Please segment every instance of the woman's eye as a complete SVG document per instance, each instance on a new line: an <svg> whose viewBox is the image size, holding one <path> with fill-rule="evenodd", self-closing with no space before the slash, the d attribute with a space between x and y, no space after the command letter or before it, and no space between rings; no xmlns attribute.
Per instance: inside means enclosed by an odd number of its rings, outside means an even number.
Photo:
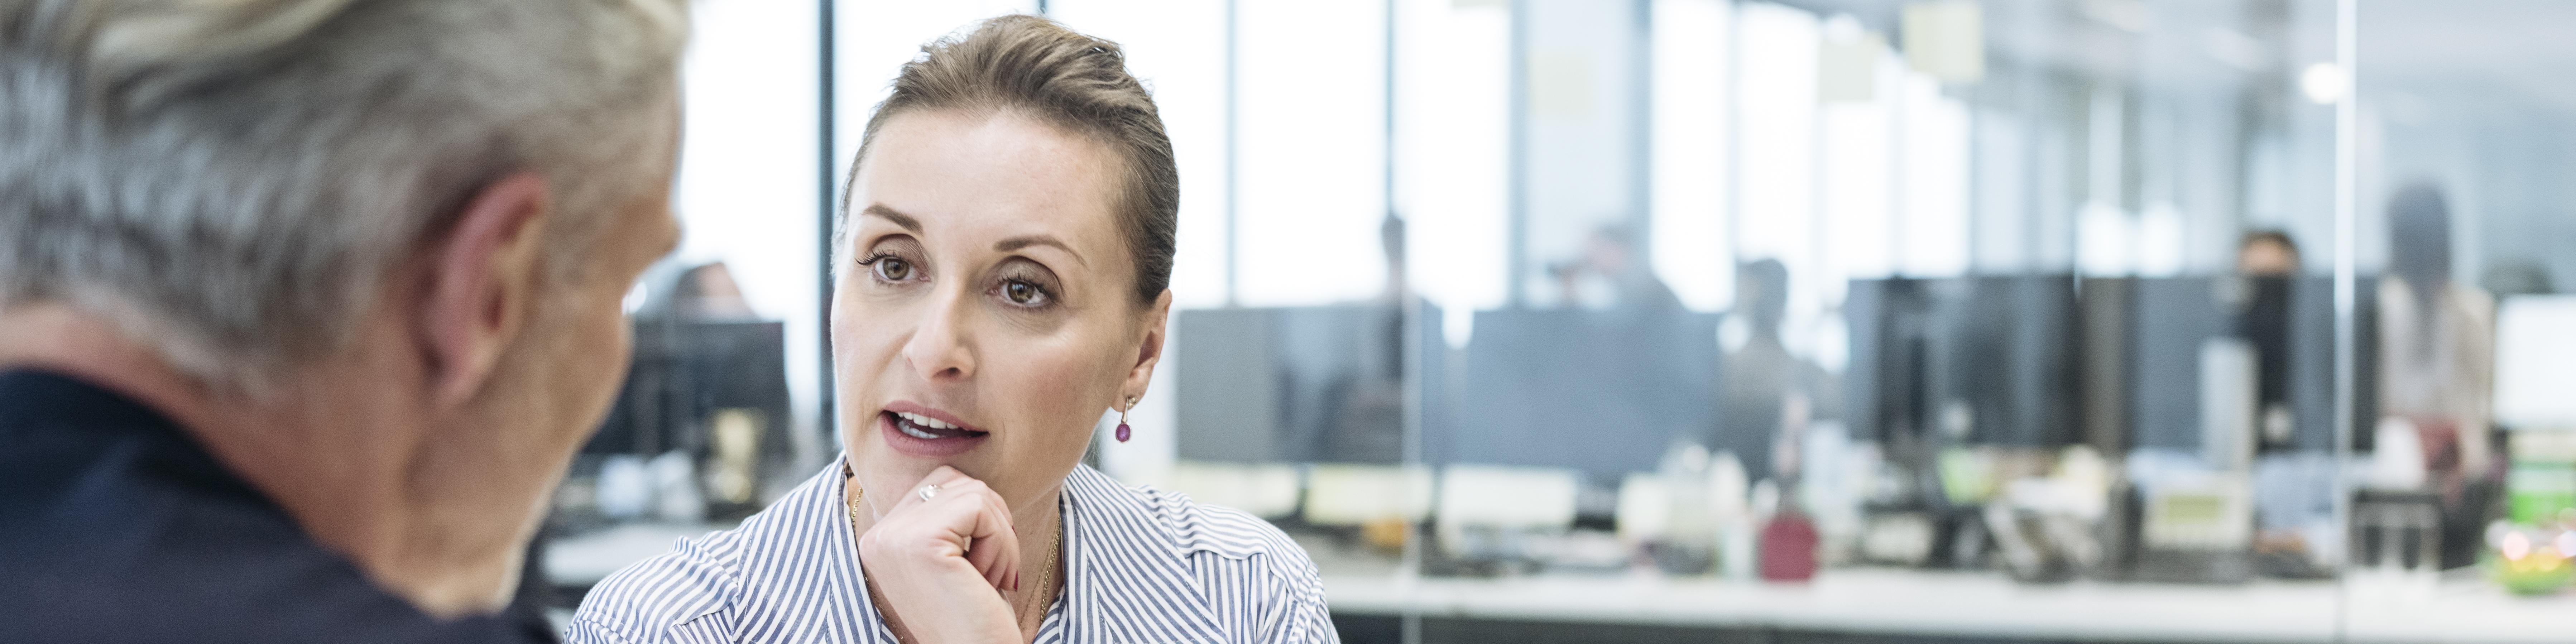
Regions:
<svg viewBox="0 0 2576 644"><path fill-rule="evenodd" d="M912 276L913 268L907 261L892 257L882 257L873 263L876 276L880 279L887 281L903 281L908 279Z"/></svg>
<svg viewBox="0 0 2576 644"><path fill-rule="evenodd" d="M1043 289L1034 284L1020 281L1011 281L1005 283L1002 288L1002 294L1007 300L1016 305L1033 307L1043 305L1048 297Z"/></svg>

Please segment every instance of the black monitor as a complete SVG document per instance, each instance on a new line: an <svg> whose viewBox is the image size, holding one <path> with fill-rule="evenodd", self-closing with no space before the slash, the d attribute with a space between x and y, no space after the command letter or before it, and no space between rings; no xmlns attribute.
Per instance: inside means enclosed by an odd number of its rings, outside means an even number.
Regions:
<svg viewBox="0 0 2576 644"><path fill-rule="evenodd" d="M633 349L630 368L620 394L601 427L582 450L589 455L633 454L648 457L677 450L703 460L715 451L711 424L720 410L748 411L756 426L754 486L764 484L772 473L790 465L794 452L788 438L792 419L786 379L783 323L772 321L675 321L650 317L633 321ZM719 515L754 508L757 500L729 504L711 498Z"/></svg>
<svg viewBox="0 0 2576 644"><path fill-rule="evenodd" d="M2081 437L2080 338L2077 284L2072 275L2043 273L1935 279L1894 278L1853 280L1843 306L1851 338L1851 361L1845 376L1845 408L1855 436L1892 444L1919 440L2018 447L2049 447L2070 443ZM1932 436L1948 423L1965 421L1964 436Z"/></svg>
<svg viewBox="0 0 2576 644"><path fill-rule="evenodd" d="M1849 361L1844 374L1844 415L1852 437L1889 444L1921 437L1931 421L1930 391L1934 310L1929 284L1926 280L1897 278L1851 280L1842 309L1849 335Z"/></svg>
<svg viewBox="0 0 2576 644"><path fill-rule="evenodd" d="M2016 447L2056 447L2079 437L2077 290L2072 274L2042 274L1979 276L1942 280L1934 283L1941 328L1935 343L1941 368L1934 395L1942 414L1955 407L1968 410L1968 443Z"/></svg>

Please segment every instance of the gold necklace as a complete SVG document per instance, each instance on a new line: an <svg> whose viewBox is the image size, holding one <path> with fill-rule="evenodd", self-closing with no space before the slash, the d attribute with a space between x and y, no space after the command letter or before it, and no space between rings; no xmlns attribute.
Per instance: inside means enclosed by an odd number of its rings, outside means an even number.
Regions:
<svg viewBox="0 0 2576 644"><path fill-rule="evenodd" d="M1060 511L1059 526L1054 531L1047 562L1042 569L1041 583L1036 587L1043 593L1052 594L1055 574L1062 548L1063 530ZM863 487L856 483L854 470L844 463L844 483L853 491L846 504L854 542L859 534L859 513L865 492ZM1046 610L1040 610L1039 621L1042 626ZM1053 602L1051 596L1047 604L1050 609Z"/></svg>

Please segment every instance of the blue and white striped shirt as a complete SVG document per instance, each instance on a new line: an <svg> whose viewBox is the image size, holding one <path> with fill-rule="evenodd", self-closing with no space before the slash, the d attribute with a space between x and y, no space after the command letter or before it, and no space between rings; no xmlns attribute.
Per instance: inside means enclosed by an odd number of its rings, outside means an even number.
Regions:
<svg viewBox="0 0 2576 644"><path fill-rule="evenodd" d="M1338 643L1314 566L1303 551L1274 527L1238 510L1195 504L1182 494L1124 485L1089 467L1077 466L1062 487L1065 588L1048 611L1036 639L1037 643ZM844 504L842 472L837 462L737 528L679 541L672 551L627 567L602 581L585 597L566 634L572 644L731 643L814 642L892 644L896 641L868 598Z"/></svg>

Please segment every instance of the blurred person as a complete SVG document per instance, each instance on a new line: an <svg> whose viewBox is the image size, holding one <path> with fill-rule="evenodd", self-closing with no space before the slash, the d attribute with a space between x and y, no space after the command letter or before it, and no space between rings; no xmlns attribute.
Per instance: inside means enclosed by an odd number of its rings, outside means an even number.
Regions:
<svg viewBox="0 0 2576 644"><path fill-rule="evenodd" d="M2302 269L2302 255L2293 238L2284 230L2264 229L2247 232L2239 240L2236 272L2248 284L2247 294L2232 321L2234 335L2247 341L2257 351L2258 444L2268 448L2289 448L2295 431L2295 418L2290 408L2290 313L2292 283Z"/></svg>
<svg viewBox="0 0 2576 644"><path fill-rule="evenodd" d="M1741 345L1729 339L1722 359L1717 401L1717 430L1709 443L1714 451L1732 451L1741 461L1750 480L1777 479L1794 472L1798 434L1811 418L1823 370L1791 354L1781 335L1788 305L1790 277L1784 263L1772 258L1743 263L1737 271L1735 301L1728 315L1728 337L1741 333Z"/></svg>
<svg viewBox="0 0 2576 644"><path fill-rule="evenodd" d="M1318 428L1313 460L1352 462L1397 463L1403 459L1405 331L1409 305L1420 315L1438 316L1437 308L1409 291L1405 261L1406 221L1391 212L1381 219L1380 240L1387 278L1382 291L1372 299L1357 304L1367 307L1366 336L1353 338L1361 347L1358 367L1338 375L1323 388L1323 427ZM1437 326L1436 316L1425 323Z"/></svg>
<svg viewBox="0 0 2576 644"><path fill-rule="evenodd" d="M2379 282L2378 317L2381 414L2411 428L2422 445L2428 484L2443 498L2443 567L2465 566L2480 543L2488 499L2503 474L2492 453L2491 412L2496 300L2483 289L2452 278L2451 218L2441 189L2421 183L2405 187L2392 196L2388 209L2390 247L2386 277Z"/></svg>
<svg viewBox="0 0 2576 644"><path fill-rule="evenodd" d="M2265 229L2246 232L2239 240L2236 271L2247 286L2246 296L2231 318L2232 333L2256 351L2257 436L2253 438L2262 453L2253 466L2257 482L2256 529L2253 539L2254 565L2266 576L2288 578L2318 578L2331 570L2321 553L2335 540L2333 530L2331 461L2318 451L2323 445L2298 445L2291 395L2291 311L2293 283L2302 270L2302 255L2293 238L2284 230Z"/></svg>
<svg viewBox="0 0 2576 644"><path fill-rule="evenodd" d="M553 488L606 409L627 365L621 299L637 275L676 242L677 224L666 205L677 145L677 62L686 34L686 7L677 0L522 2L507 0L292 0L178 3L101 0L0 0L0 247L0 547L0 642L550 642L551 628L529 614L503 616Z"/></svg>
<svg viewBox="0 0 2576 644"><path fill-rule="evenodd" d="M2249 276L2295 276L2302 268L2302 255L2296 243L2288 233L2278 230L2265 229L2246 233L2240 240L2238 249L2237 274Z"/></svg>
<svg viewBox="0 0 2576 644"><path fill-rule="evenodd" d="M1676 294L1644 262L1638 261L1638 241L1625 225L1607 224L1598 228L1586 239L1582 255L1574 260L1551 267L1551 272L1558 282L1562 302L1569 306L1582 306L1660 311L1680 310L1682 306Z"/></svg>
<svg viewBox="0 0 2576 644"><path fill-rule="evenodd" d="M1030 15L998 17L931 44L902 70L865 128L834 238L836 273L830 332L844 453L835 463L736 529L693 539L608 577L586 597L570 628L577 642L875 642L1128 641L1335 642L1313 563L1277 529L1243 512L1195 504L1179 495L1126 486L1079 462L1106 412L1121 418L1143 396L1160 357L1169 309L1178 188L1172 149L1148 90L1126 71L1121 47Z"/></svg>

